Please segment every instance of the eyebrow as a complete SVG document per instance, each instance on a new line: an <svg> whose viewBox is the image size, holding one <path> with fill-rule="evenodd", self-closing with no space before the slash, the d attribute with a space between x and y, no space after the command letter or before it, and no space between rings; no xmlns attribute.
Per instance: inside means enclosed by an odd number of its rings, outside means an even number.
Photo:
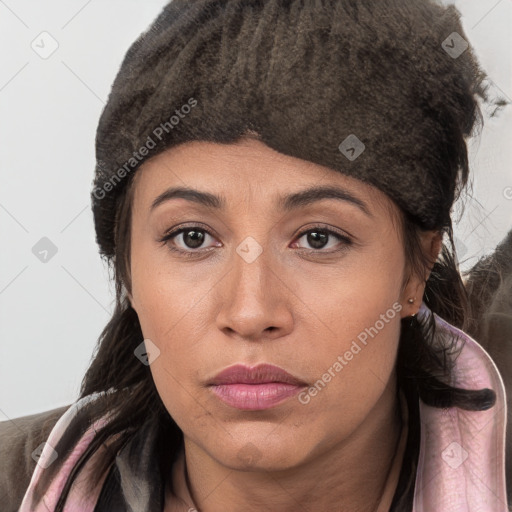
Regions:
<svg viewBox="0 0 512 512"><path fill-rule="evenodd" d="M278 208L284 211L292 211L324 199L334 199L351 203L357 206L368 216L373 217L368 208L367 204L347 190L339 187L329 186L314 187L288 195L278 197L277 204ZM173 187L168 189L155 198L150 207L151 211L161 204L172 199L180 198L200 204L213 209L223 210L226 206L226 202L224 198L211 193L185 187Z"/></svg>

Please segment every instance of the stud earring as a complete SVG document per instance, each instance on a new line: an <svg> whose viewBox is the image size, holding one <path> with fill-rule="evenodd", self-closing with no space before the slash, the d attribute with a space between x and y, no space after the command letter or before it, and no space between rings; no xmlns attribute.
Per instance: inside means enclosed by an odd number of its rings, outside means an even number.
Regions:
<svg viewBox="0 0 512 512"><path fill-rule="evenodd" d="M415 298L409 298L408 301L409 304L413 304L415 302ZM410 316L414 318L416 315L416 313Z"/></svg>

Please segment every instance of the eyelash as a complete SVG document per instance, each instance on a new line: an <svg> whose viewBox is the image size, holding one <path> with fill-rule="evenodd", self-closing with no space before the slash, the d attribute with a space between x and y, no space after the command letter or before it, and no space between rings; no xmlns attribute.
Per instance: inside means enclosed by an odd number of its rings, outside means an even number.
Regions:
<svg viewBox="0 0 512 512"><path fill-rule="evenodd" d="M204 232L213 238L215 237L209 230L199 225L195 224L194 225L186 226L166 233L158 242L167 245L170 251L177 253L186 257L196 257L200 254L213 249L184 250L168 244L168 242L182 233L190 230L194 230ZM298 240L310 232L319 232L333 236L341 242L343 242L344 246L338 249L328 251L324 251L320 249L298 249L309 253L326 254L334 254L345 250L353 243L351 238L323 225L315 225L299 233L295 239Z"/></svg>

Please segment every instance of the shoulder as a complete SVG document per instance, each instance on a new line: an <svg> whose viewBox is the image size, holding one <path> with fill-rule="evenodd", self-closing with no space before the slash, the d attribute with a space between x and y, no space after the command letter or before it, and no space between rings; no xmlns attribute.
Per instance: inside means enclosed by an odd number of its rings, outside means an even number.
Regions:
<svg viewBox="0 0 512 512"><path fill-rule="evenodd" d="M32 456L33 451L42 443L46 441L52 429L61 416L68 410L71 404L39 413L0 422L0 501L5 512L17 511L30 482L35 466L35 462Z"/></svg>

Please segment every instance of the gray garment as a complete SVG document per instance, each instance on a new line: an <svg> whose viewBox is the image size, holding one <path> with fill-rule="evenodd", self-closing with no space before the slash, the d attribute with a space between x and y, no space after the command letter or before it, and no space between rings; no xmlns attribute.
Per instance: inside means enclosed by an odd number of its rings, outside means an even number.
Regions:
<svg viewBox="0 0 512 512"><path fill-rule="evenodd" d="M18 510L36 465L31 453L42 443L46 441L52 428L65 411L69 408L71 404L40 413L17 418L9 421L0 422L0 511L5 512L14 512Z"/></svg>

